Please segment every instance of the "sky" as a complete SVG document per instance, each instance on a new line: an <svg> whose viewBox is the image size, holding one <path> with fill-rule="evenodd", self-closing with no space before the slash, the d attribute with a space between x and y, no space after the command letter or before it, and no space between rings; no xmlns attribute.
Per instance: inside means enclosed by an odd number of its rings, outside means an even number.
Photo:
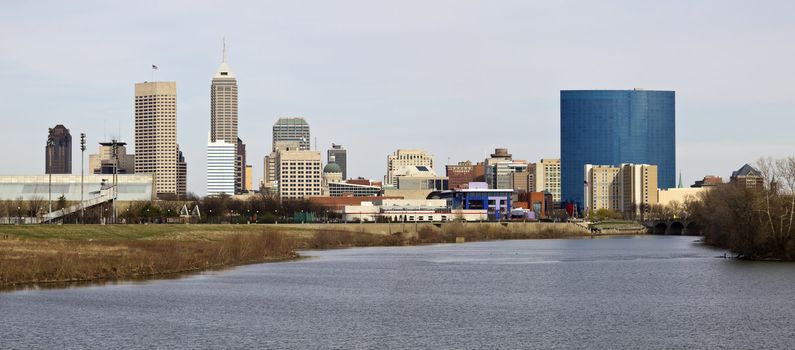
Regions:
<svg viewBox="0 0 795 350"><path fill-rule="evenodd" d="M80 172L79 133L87 133L88 153L95 153L99 142L115 136L132 144L134 136L133 84L145 81L177 81L178 141L188 163L188 191L206 194L206 146L210 120L210 82L222 58L222 38L226 38L229 64L239 82L239 133L246 145L256 182L262 175L262 158L270 152L272 124L281 116L303 116L311 125L312 137L323 156L333 141L348 149L348 177L384 178L387 156L399 148L422 148L434 155L437 171L444 173L443 164L466 160L479 161L498 147L507 147L517 160L560 157L559 91L569 89L643 89L676 91L677 168L687 185L709 173L728 179L731 171L761 158L793 155L795 122L795 20L795 2L787 1L412 1L42 1L5 1L0 14L0 137L0 174L43 174L47 128L63 123L73 134L73 173Z"/></svg>

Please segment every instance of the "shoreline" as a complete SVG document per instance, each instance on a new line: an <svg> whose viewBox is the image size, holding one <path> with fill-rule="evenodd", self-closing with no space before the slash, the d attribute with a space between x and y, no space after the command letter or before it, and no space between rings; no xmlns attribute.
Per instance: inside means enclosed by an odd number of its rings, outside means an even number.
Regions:
<svg viewBox="0 0 795 350"><path fill-rule="evenodd" d="M304 258L297 251L382 246L416 246L430 244L521 239L556 239L600 237L569 223L448 223L439 225L426 223L406 225L413 230L397 231L399 224L318 224L244 225L80 225L0 226L0 293L31 289L54 289L88 285L95 285L176 278L203 272L254 264L291 261Z"/></svg>

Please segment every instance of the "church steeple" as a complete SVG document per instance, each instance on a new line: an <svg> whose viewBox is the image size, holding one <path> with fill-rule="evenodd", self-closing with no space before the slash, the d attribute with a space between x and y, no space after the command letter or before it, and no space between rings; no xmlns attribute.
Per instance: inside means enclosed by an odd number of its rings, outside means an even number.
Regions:
<svg viewBox="0 0 795 350"><path fill-rule="evenodd" d="M682 177L682 172L680 171L679 177L678 188L684 188Z"/></svg>

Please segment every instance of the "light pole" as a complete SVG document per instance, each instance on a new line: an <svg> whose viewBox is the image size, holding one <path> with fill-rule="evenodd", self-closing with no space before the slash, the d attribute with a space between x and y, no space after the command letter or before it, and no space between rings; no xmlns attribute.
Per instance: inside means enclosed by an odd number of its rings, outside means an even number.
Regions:
<svg viewBox="0 0 795 350"><path fill-rule="evenodd" d="M84 153L86 149L85 137L85 133L81 133L80 136L81 161L81 186L80 203L81 215L80 213L81 220L81 224L85 224L84 215L84 202L83 204L84 198Z"/></svg>
<svg viewBox="0 0 795 350"><path fill-rule="evenodd" d="M52 132L53 134L53 129L49 128L48 136L47 141L47 152L48 156L47 163L47 172L49 176L48 191L48 204L49 212L52 212L51 194L52 176L52 150L54 142Z"/></svg>
<svg viewBox="0 0 795 350"><path fill-rule="evenodd" d="M112 223L116 224L117 212L117 200L118 188L117 184L118 180L118 167L119 163L118 158L118 149L119 143L116 139L112 139L112 148L113 170L113 176L112 209Z"/></svg>

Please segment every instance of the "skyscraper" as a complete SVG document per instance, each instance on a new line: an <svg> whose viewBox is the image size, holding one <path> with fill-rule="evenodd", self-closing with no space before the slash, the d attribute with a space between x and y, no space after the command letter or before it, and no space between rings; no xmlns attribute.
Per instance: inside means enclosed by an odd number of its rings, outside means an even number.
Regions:
<svg viewBox="0 0 795 350"><path fill-rule="evenodd" d="M308 123L302 117L292 117L290 118L279 118L273 126L273 130L272 151L276 151L277 142L284 141L295 141L299 142L299 150L310 150L310 128Z"/></svg>
<svg viewBox="0 0 795 350"><path fill-rule="evenodd" d="M178 171L177 167L178 159L176 103L176 82L145 82L135 84L135 173L144 173L155 174L155 184L158 197L165 198L172 198L178 196L177 179Z"/></svg>
<svg viewBox="0 0 795 350"><path fill-rule="evenodd" d="M53 142L51 146L45 146L45 173L50 174L71 174L72 170L71 161L72 150L71 143L71 136L69 131L64 125L59 124L49 130L48 137L51 137Z"/></svg>
<svg viewBox="0 0 795 350"><path fill-rule="evenodd" d="M224 142L231 144L235 150L235 160L232 165L234 176L234 191L225 193L230 194L243 193L245 185L245 167L246 163L245 146L238 136L238 88L236 78L227 63L226 45L224 40L222 59L221 63L213 77L211 85L211 119L210 138L209 142L217 147L217 143ZM208 189L209 185L209 167L208 169Z"/></svg>
<svg viewBox="0 0 795 350"><path fill-rule="evenodd" d="M221 140L234 144L238 138L238 88L236 78L227 63L226 47L224 42L222 61L213 77L211 85L211 122L210 141L215 142Z"/></svg>
<svg viewBox="0 0 795 350"><path fill-rule="evenodd" d="M342 180L347 179L347 150L340 145L332 143L332 148L327 151L327 164L332 162L332 157L335 163L341 168L342 174Z"/></svg>
<svg viewBox="0 0 795 350"><path fill-rule="evenodd" d="M674 188L676 179L675 168L675 91L647 91L636 89L634 90L581 90L561 91L561 153L562 201L577 204L579 209L583 208L584 192L584 165L595 164L616 166L627 163L658 165L658 183L661 188Z"/></svg>

